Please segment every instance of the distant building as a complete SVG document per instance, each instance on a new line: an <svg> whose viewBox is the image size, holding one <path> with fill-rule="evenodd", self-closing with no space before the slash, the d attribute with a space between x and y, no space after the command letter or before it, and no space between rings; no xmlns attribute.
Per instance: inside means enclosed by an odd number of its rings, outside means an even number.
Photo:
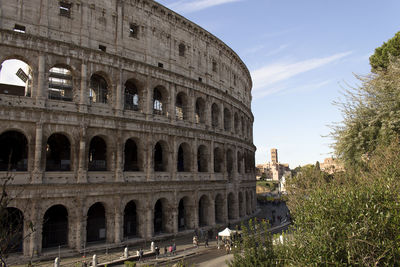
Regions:
<svg viewBox="0 0 400 267"><path fill-rule="evenodd" d="M290 171L289 164L283 164L278 162L278 154L277 149L273 148L272 150L271 148L271 161L273 162L269 162L264 164L258 164L256 167L256 177L259 181L263 176L266 180L278 181L281 179L285 172Z"/></svg>
<svg viewBox="0 0 400 267"><path fill-rule="evenodd" d="M332 157L330 158L325 158L323 163L320 163L320 168L321 170L330 174L334 173L338 171L343 171L344 169L342 164L336 159Z"/></svg>

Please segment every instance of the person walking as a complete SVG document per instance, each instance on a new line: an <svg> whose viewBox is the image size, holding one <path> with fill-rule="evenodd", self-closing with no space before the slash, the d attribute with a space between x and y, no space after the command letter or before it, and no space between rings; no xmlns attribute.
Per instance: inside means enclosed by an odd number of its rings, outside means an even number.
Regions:
<svg viewBox="0 0 400 267"><path fill-rule="evenodd" d="M174 241L172 248L172 251L175 256L176 254L176 245Z"/></svg>
<svg viewBox="0 0 400 267"><path fill-rule="evenodd" d="M156 258L157 260L160 253L160 249L159 246L156 245L155 248L155 252Z"/></svg>
<svg viewBox="0 0 400 267"><path fill-rule="evenodd" d="M139 253L139 262L141 262L144 254L144 252L142 248L140 248Z"/></svg>
<svg viewBox="0 0 400 267"><path fill-rule="evenodd" d="M168 252L167 247L165 244L164 251L164 255L167 256L167 250Z"/></svg>
<svg viewBox="0 0 400 267"><path fill-rule="evenodd" d="M206 237L205 242L205 247L208 247L208 237Z"/></svg>

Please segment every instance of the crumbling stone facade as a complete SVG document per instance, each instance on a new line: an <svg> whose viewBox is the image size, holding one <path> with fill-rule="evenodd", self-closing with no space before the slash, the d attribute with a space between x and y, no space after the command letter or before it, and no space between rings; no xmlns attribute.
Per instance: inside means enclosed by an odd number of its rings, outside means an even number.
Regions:
<svg viewBox="0 0 400 267"><path fill-rule="evenodd" d="M15 58L29 65L24 95L3 87L0 96L0 145L3 151L0 161L1 176L11 172L14 179L8 188L15 199L10 207L19 209L26 221L31 220L37 230L24 241L21 250L25 256L40 255L43 251L61 245L80 252L86 246L99 246L103 243L115 246L182 233L189 230L233 222L252 214L256 208L254 160L255 147L252 142L251 79L248 69L234 51L210 33L176 13L151 0L21 0L0 2L0 62Z"/></svg>

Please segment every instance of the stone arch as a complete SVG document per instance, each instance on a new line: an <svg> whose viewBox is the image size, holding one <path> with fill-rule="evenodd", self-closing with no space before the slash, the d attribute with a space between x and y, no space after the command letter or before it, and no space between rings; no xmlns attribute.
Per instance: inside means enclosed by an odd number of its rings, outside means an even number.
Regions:
<svg viewBox="0 0 400 267"><path fill-rule="evenodd" d="M90 78L89 91L89 99L90 103L102 103L106 104L108 103L111 96L109 82L107 82L108 78L104 74L97 72L93 74L92 74Z"/></svg>
<svg viewBox="0 0 400 267"><path fill-rule="evenodd" d="M106 239L107 234L106 231L107 231L106 224L106 213L104 204L100 202L97 202L90 206L87 213L86 236L87 236L86 241L89 242L97 242L102 241L103 243Z"/></svg>
<svg viewBox="0 0 400 267"><path fill-rule="evenodd" d="M190 208L190 198L186 196L182 198L181 198L178 205L178 219L177 217L178 223L178 231L181 231L192 228L191 227L190 220L191 215Z"/></svg>
<svg viewBox="0 0 400 267"><path fill-rule="evenodd" d="M223 163L224 159L222 149L218 147L215 147L214 150L214 172L217 173L221 173L223 170Z"/></svg>
<svg viewBox="0 0 400 267"><path fill-rule="evenodd" d="M231 191L228 195L227 203L228 211L228 219L231 220L236 219L237 210L237 206L236 199L233 193Z"/></svg>
<svg viewBox="0 0 400 267"><path fill-rule="evenodd" d="M188 98L185 92L179 92L176 97L175 106L175 111L176 119L179 120L187 120L188 118Z"/></svg>
<svg viewBox="0 0 400 267"><path fill-rule="evenodd" d="M231 149L227 149L225 155L226 153L226 170L228 174L228 179L231 181L233 178L233 153Z"/></svg>
<svg viewBox="0 0 400 267"><path fill-rule="evenodd" d="M138 232L139 228L138 221L139 223L137 209L138 206L135 200L131 200L125 205L124 212L124 219L123 234L124 238L133 238L138 236Z"/></svg>
<svg viewBox="0 0 400 267"><path fill-rule="evenodd" d="M205 107L206 105L204 100L202 97L198 97L196 100L195 109L195 119L196 123L205 123Z"/></svg>
<svg viewBox="0 0 400 267"><path fill-rule="evenodd" d="M163 115L167 115L168 107L168 102L169 96L168 98L168 93L167 89L163 86L159 86L161 85L157 86L153 89L153 102L152 100L153 108L153 114Z"/></svg>
<svg viewBox="0 0 400 267"><path fill-rule="evenodd" d="M65 135L61 133L55 133L51 135L47 138L46 151L46 171L71 171L71 144L69 138Z"/></svg>
<svg viewBox="0 0 400 267"><path fill-rule="evenodd" d="M251 214L251 208L250 195L248 191L245 192L246 203L245 201L246 205L246 214L249 215Z"/></svg>
<svg viewBox="0 0 400 267"><path fill-rule="evenodd" d="M48 99L67 101L73 101L73 77L72 68L65 64L57 64L50 68L49 71L48 94Z"/></svg>
<svg viewBox="0 0 400 267"><path fill-rule="evenodd" d="M245 121L243 115L241 118L241 132L242 136L245 136Z"/></svg>
<svg viewBox="0 0 400 267"><path fill-rule="evenodd" d="M154 162L154 171L159 172L164 172L168 171L168 146L166 142L162 140L156 143L154 147L153 164Z"/></svg>
<svg viewBox="0 0 400 267"><path fill-rule="evenodd" d="M183 143L181 143L178 148L177 159L177 171L180 172L190 172L191 170L191 149L189 144L185 142Z"/></svg>
<svg viewBox="0 0 400 267"><path fill-rule="evenodd" d="M156 235L169 232L168 231L168 214L167 216L169 206L168 205L168 200L165 198L161 198L156 201L156 202L154 206L153 227L154 231L154 235Z"/></svg>
<svg viewBox="0 0 400 267"><path fill-rule="evenodd" d="M224 204L224 200L221 194L217 194L215 198L215 220L217 224L225 223L224 222L224 209L225 205Z"/></svg>
<svg viewBox="0 0 400 267"><path fill-rule="evenodd" d="M19 209L14 207L7 207L2 215L3 216L2 221L6 224L1 226L6 230L8 235L13 236L12 240L10 240L8 245L7 250L13 253L16 252L23 252L23 246L24 224L24 216L23 212Z"/></svg>
<svg viewBox="0 0 400 267"><path fill-rule="evenodd" d="M130 138L126 140L124 147L124 171L141 171L143 167L142 166L142 159L139 152L138 140L133 138Z"/></svg>
<svg viewBox="0 0 400 267"><path fill-rule="evenodd" d="M232 116L230 110L228 108L224 108L224 130L226 131L230 131L232 127Z"/></svg>
<svg viewBox="0 0 400 267"><path fill-rule="evenodd" d="M243 217L245 214L245 209L244 211L245 205L243 195L244 194L240 191L238 195L239 199L238 203L239 205L239 217Z"/></svg>
<svg viewBox="0 0 400 267"><path fill-rule="evenodd" d="M3 91L4 94L20 96L26 96L30 97L32 94L32 89L35 81L33 79L34 76L32 66L27 59L21 56L7 56L1 63L0 83L6 88ZM14 79L10 79L5 77L14 77ZM17 76L14 75L18 72Z"/></svg>
<svg viewBox="0 0 400 267"><path fill-rule="evenodd" d="M107 145L105 141L102 137L98 136L94 136L91 140L89 146L88 170L91 171L106 171L107 169Z"/></svg>
<svg viewBox="0 0 400 267"><path fill-rule="evenodd" d="M206 195L202 195L199 200L198 205L198 220L199 218L198 224L200 227L207 226L210 224L211 208L211 202L208 196Z"/></svg>
<svg viewBox="0 0 400 267"><path fill-rule="evenodd" d="M11 130L3 132L0 136L0 171L27 171L28 161L28 141L25 135L19 131Z"/></svg>
<svg viewBox="0 0 400 267"><path fill-rule="evenodd" d="M134 79L130 79L125 82L124 87L124 108L128 110L132 110L137 111L139 110L140 94L137 84L136 80Z"/></svg>
<svg viewBox="0 0 400 267"><path fill-rule="evenodd" d="M237 151L237 170L238 174L241 174L242 172L242 153L239 151Z"/></svg>
<svg viewBox="0 0 400 267"><path fill-rule="evenodd" d="M214 127L215 128L219 126L219 122L220 112L218 105L215 103L213 103L211 107L211 121L212 127Z"/></svg>
<svg viewBox="0 0 400 267"><path fill-rule="evenodd" d="M62 205L54 205L48 209L45 213L43 219L42 244L42 248L49 248L53 247L64 246L68 244L68 211L66 207Z"/></svg>
<svg viewBox="0 0 400 267"><path fill-rule="evenodd" d="M240 128L240 122L239 117L237 112L235 112L234 115L234 130L236 134L239 134Z"/></svg>
<svg viewBox="0 0 400 267"><path fill-rule="evenodd" d="M207 147L204 145L200 145L197 150L197 158L198 172L208 172L208 165L209 155Z"/></svg>

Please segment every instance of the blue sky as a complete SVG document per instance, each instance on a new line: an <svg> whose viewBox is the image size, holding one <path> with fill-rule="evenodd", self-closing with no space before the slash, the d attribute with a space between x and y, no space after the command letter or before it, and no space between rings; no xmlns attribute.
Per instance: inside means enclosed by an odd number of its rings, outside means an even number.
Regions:
<svg viewBox="0 0 400 267"><path fill-rule="evenodd" d="M263 163L270 160L270 148L277 148L280 162L289 164L293 168L299 165L321 161L332 154L330 146L332 140L326 136L330 131L329 125L342 120L339 109L331 103L339 99L344 88L358 83L353 74L368 74L370 70L368 58L378 46L392 37L400 28L400 21L398 13L400 9L400 0L379 1L375 0L257 0L160 0L159 2L184 16L209 31L235 50L249 68L253 79L253 94L252 110L255 117L254 130L254 143L257 147L256 162Z"/></svg>

